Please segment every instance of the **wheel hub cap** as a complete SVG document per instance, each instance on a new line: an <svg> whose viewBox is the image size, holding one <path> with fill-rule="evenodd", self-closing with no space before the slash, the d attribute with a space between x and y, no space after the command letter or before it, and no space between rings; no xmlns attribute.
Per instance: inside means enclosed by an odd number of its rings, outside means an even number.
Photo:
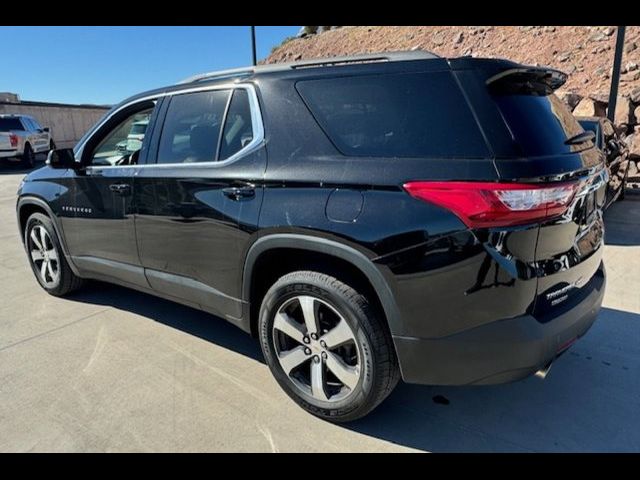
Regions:
<svg viewBox="0 0 640 480"><path fill-rule="evenodd" d="M36 225L31 230L28 241L31 260L35 268L37 275L43 284L48 287L54 286L58 282L60 268L58 258L58 252L51 238L45 228L41 225Z"/></svg>
<svg viewBox="0 0 640 480"><path fill-rule="evenodd" d="M304 394L326 402L335 402L343 399L352 394L360 379L361 371L360 356L353 331L347 322L337 309L324 300L306 295L302 295L286 300L275 314L273 325L273 338L275 350L281 368L296 388Z"/></svg>

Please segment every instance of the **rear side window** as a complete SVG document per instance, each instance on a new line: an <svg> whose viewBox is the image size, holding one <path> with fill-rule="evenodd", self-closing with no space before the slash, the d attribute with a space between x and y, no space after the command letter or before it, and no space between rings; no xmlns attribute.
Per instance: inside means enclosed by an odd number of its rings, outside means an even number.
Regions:
<svg viewBox="0 0 640 480"><path fill-rule="evenodd" d="M18 118L6 118L8 117L2 118L0 116L0 131L23 131L24 127L23 126Z"/></svg>
<svg viewBox="0 0 640 480"><path fill-rule="evenodd" d="M470 109L463 95L450 72L433 72L429 73L393 74L349 77L301 81L296 84L297 89L317 121L334 144L344 155L387 157L487 157L489 152Z"/></svg>
<svg viewBox="0 0 640 480"><path fill-rule="evenodd" d="M182 94L173 97L167 111L161 136L158 154L158 163L194 163L215 161L225 108L230 94L229 90L214 90L201 92Z"/></svg>
<svg viewBox="0 0 640 480"><path fill-rule="evenodd" d="M221 140L219 160L226 160L250 143L254 136L251 118L251 112L249 102L248 92L243 89L235 89L227 114L225 125Z"/></svg>

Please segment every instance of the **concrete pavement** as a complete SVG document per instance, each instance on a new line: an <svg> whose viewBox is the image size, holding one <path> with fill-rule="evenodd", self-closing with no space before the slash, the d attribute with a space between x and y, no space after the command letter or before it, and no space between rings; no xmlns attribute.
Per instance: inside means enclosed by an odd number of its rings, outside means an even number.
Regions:
<svg viewBox="0 0 640 480"><path fill-rule="evenodd" d="M144 294L97 282L67 299L56 299L40 289L30 270L15 226L15 193L23 173L15 167L1 165L0 170L0 451L325 451L329 452L456 451L640 451L640 196L628 196L628 200L614 205L607 215L607 242L605 260L609 276L605 306L593 329L554 365L545 382L534 378L503 386L452 388L400 385L390 398L369 417L346 426L331 425L306 414L281 391L262 360L258 344L243 332L215 317Z"/></svg>

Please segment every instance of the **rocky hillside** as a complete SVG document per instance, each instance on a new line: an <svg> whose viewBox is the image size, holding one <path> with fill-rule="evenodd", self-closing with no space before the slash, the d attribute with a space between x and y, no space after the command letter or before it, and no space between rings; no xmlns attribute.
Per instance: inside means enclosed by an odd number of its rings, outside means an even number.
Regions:
<svg viewBox="0 0 640 480"><path fill-rule="evenodd" d="M504 27L422 26L385 27L367 26L341 28L288 41L274 50L264 63L272 63L333 56L399 50L424 49L446 57L470 55L481 57L501 57L528 64L552 66L571 75L565 88L583 96L594 94L607 94L610 83L610 71L613 60L616 27L524 27L508 26ZM640 87L640 27L627 27L626 40L626 50L623 57L624 73L621 78L620 93L629 94L634 87Z"/></svg>
<svg viewBox="0 0 640 480"><path fill-rule="evenodd" d="M304 59L388 51L424 49L445 57L466 56L507 58L524 64L551 66L569 74L569 79L558 94L569 104L575 115L606 115L616 37L616 27L502 26L401 26L346 26L289 40L273 50L263 63L291 62ZM617 129L625 138L631 149L634 177L640 170L640 26L629 26L626 31L622 73L616 110Z"/></svg>

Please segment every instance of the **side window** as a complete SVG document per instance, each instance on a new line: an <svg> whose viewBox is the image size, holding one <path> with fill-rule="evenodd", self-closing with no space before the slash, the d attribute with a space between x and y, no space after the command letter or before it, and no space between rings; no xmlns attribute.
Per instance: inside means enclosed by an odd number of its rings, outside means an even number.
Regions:
<svg viewBox="0 0 640 480"><path fill-rule="evenodd" d="M221 141L219 160L226 160L250 143L254 136L253 128L251 118L251 111L249 101L248 92L243 89L235 89L228 111Z"/></svg>
<svg viewBox="0 0 640 480"><path fill-rule="evenodd" d="M35 130L35 129L32 123L29 118L25 117L22 117L21 120L24 126L26 131L31 131Z"/></svg>
<svg viewBox="0 0 640 480"><path fill-rule="evenodd" d="M42 128L37 121L38 120L32 119L30 119L33 126L34 130L40 130Z"/></svg>
<svg viewBox="0 0 640 480"><path fill-rule="evenodd" d="M298 81L295 86L311 112L337 149L346 155L380 157L413 157L417 158L452 157L482 158L489 154L481 132L460 88L450 72L411 73L355 76Z"/></svg>
<svg viewBox="0 0 640 480"><path fill-rule="evenodd" d="M158 151L158 163L185 163L210 162L215 161L224 113L230 92L226 90L216 90L175 95L171 100L166 114Z"/></svg>
<svg viewBox="0 0 640 480"><path fill-rule="evenodd" d="M137 164L139 153L142 147L147 127L154 109L156 101L141 106L142 109L131 113L114 126L105 134L89 156L88 164L96 166L109 166L130 165Z"/></svg>

